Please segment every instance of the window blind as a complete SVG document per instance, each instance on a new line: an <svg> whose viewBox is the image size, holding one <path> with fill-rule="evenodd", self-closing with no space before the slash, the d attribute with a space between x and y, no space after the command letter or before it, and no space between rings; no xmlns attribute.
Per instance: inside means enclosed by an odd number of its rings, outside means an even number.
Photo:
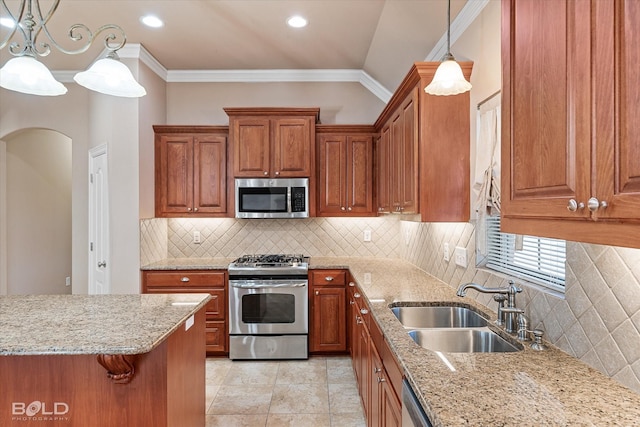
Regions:
<svg viewBox="0 0 640 427"><path fill-rule="evenodd" d="M490 216L486 218L487 231L487 253L485 267L559 291L564 293L565 279L566 241L562 240L529 236L523 236L521 247L516 248L516 235L500 232L500 216Z"/></svg>

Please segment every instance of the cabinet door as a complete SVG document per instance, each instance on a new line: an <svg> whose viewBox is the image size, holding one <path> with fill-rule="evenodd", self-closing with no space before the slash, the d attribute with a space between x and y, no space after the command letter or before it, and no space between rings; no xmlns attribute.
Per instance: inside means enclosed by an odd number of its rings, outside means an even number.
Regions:
<svg viewBox="0 0 640 427"><path fill-rule="evenodd" d="M307 118L279 118L273 120L273 142L272 146L273 164L272 175L282 177L311 177L311 172L312 146L313 136L311 130L311 120Z"/></svg>
<svg viewBox="0 0 640 427"><path fill-rule="evenodd" d="M223 136L197 136L194 140L194 211L202 213L225 213L227 210L227 184L226 163L227 159L226 138Z"/></svg>
<svg viewBox="0 0 640 427"><path fill-rule="evenodd" d="M402 416L401 403L390 384L387 377L385 376L385 381L382 382L381 393L380 415L381 427L402 427Z"/></svg>
<svg viewBox="0 0 640 427"><path fill-rule="evenodd" d="M402 105L400 114L402 118L401 125L402 138L399 165L401 167L400 180L400 204L402 213L416 213L418 208L418 167L417 162L418 158L417 101L416 88Z"/></svg>
<svg viewBox="0 0 640 427"><path fill-rule="evenodd" d="M160 217L168 213L188 213L192 211L193 203L193 137L186 135L161 135L156 138L156 179L155 183L156 199L156 216Z"/></svg>
<svg viewBox="0 0 640 427"><path fill-rule="evenodd" d="M370 370L369 387L369 409L366 415L368 427L380 427L382 420L381 416L382 408L382 387L384 379L384 368L383 363L372 339L369 339L369 364L371 371Z"/></svg>
<svg viewBox="0 0 640 427"><path fill-rule="evenodd" d="M270 120L265 118L257 118L250 117L246 118L239 118L231 120L232 126L234 162L234 176L239 177L262 177L269 176L270 172Z"/></svg>
<svg viewBox="0 0 640 427"><path fill-rule="evenodd" d="M344 287L316 287L312 289L312 312L313 319L312 330L310 338L310 352L345 352L347 347L346 338L346 291Z"/></svg>
<svg viewBox="0 0 640 427"><path fill-rule="evenodd" d="M502 216L507 217L589 217L587 208L569 213L567 206L570 199L585 203L589 197L591 145L590 50L590 14L591 2L587 0L559 0L549 1L529 0L503 0L502 34L503 84L502 127Z"/></svg>
<svg viewBox="0 0 640 427"><path fill-rule="evenodd" d="M345 136L323 135L318 138L319 172L319 193L318 214L338 214L346 212L346 173L345 144Z"/></svg>
<svg viewBox="0 0 640 427"><path fill-rule="evenodd" d="M607 207L598 209L592 214L594 218L635 219L640 218L640 123L638 119L640 115L640 49L640 2L633 0L619 1L607 0L594 2L593 12L595 16L594 37L594 49L597 59L593 61L596 85L594 86L595 94L595 135L597 150L595 169L596 174L595 185L590 195L601 203L606 201Z"/></svg>
<svg viewBox="0 0 640 427"><path fill-rule="evenodd" d="M390 187L391 203L392 212L400 212L403 204L402 198L403 190L403 152L403 117L400 111L397 111L390 121L390 135L391 153L390 157L391 165L391 183Z"/></svg>
<svg viewBox="0 0 640 427"><path fill-rule="evenodd" d="M386 126L382 129L380 138L377 141L377 189L378 213L386 213L391 211L390 192L391 175L390 174L391 159L390 142L390 126Z"/></svg>
<svg viewBox="0 0 640 427"><path fill-rule="evenodd" d="M371 214L373 211L373 145L371 136L347 136L346 141L346 154L347 178L346 182L347 198L347 212L357 214Z"/></svg>

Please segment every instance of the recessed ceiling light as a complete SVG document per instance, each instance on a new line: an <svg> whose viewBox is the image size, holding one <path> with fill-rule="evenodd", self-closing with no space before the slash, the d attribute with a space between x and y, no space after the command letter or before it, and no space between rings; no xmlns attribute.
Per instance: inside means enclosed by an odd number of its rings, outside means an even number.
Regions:
<svg viewBox="0 0 640 427"><path fill-rule="evenodd" d="M14 28L15 24L15 23L12 19L8 18L4 17L6 18L0 18L0 25L1 25L8 28Z"/></svg>
<svg viewBox="0 0 640 427"><path fill-rule="evenodd" d="M154 28L159 28L163 26L164 26L164 22L157 17L153 15L148 15L140 18L140 21L145 25Z"/></svg>
<svg viewBox="0 0 640 427"><path fill-rule="evenodd" d="M301 16L297 15L293 16L291 16L287 21L288 25L295 28L301 28L306 26L308 22L306 19Z"/></svg>

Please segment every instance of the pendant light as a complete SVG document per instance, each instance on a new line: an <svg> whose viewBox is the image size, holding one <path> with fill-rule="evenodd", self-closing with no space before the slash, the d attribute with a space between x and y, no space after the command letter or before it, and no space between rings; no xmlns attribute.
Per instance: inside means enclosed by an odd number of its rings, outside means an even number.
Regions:
<svg viewBox="0 0 640 427"><path fill-rule="evenodd" d="M62 53L72 55L86 52L100 34L105 33L104 44L108 53L106 57L97 61L86 71L78 73L74 78L77 83L94 91L120 97L140 97L145 95L146 91L135 79L126 65L119 61L117 53L126 43L126 36L122 28L114 24L103 25L93 32L84 24L76 24L70 27L68 35L73 42L82 42L81 46L74 50L65 49L51 36L47 24L57 10L60 0L54 0L49 10L43 15L40 0L23 0L18 11L14 13L8 7L5 0L0 0L0 7L8 16L7 20L10 24L10 31L0 42L0 50L9 45L8 51L13 57L0 70L0 87L10 90L33 95L50 96L64 95L67 91L66 87L56 80L46 66L35 58L49 55L52 45ZM43 41L38 37L43 34L48 40Z"/></svg>
<svg viewBox="0 0 640 427"><path fill-rule="evenodd" d="M451 2L452 1L448 0L447 25L447 51L444 56L441 63L438 67L431 83L425 87L425 92L429 94L443 96L454 95L466 92L470 90L472 86L464 77L461 67L456 61L450 50L450 34L451 20L450 16Z"/></svg>

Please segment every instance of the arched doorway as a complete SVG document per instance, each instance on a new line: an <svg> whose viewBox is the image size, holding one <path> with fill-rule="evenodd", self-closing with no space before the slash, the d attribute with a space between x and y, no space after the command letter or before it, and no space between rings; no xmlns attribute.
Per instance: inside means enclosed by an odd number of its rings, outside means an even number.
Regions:
<svg viewBox="0 0 640 427"><path fill-rule="evenodd" d="M0 169L0 223L0 248L4 249L0 265L4 265L4 286L0 286L0 293L17 294L54 294L71 293L70 281L72 264L72 222L71 218L72 200L72 187L71 138L52 130L31 128L14 132L2 138Z"/></svg>

